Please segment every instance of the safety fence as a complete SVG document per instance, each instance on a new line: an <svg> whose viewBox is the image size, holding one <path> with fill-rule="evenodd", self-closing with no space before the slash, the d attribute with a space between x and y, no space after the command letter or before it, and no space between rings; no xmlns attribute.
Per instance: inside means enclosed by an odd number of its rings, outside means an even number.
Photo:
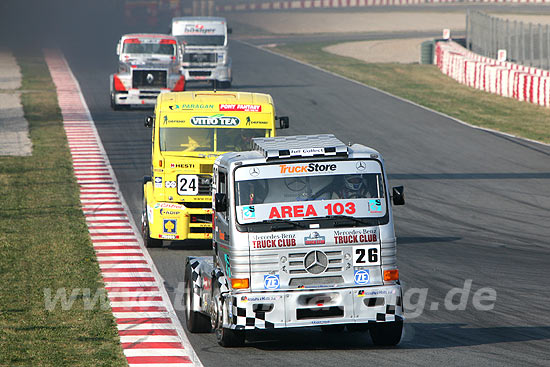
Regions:
<svg viewBox="0 0 550 367"><path fill-rule="evenodd" d="M475 54L453 41L437 43L435 55L438 68L445 74L461 83L474 88L523 101L526 101L543 106L550 106L550 71L509 62L500 62L495 59Z"/></svg>
<svg viewBox="0 0 550 367"><path fill-rule="evenodd" d="M541 68L550 69L550 25L537 24L499 18L477 11L472 11L468 10L466 19L467 37L467 48L476 53L489 57L496 58L498 50L506 50L507 60L524 65L533 66Z"/></svg>
<svg viewBox="0 0 550 367"><path fill-rule="evenodd" d="M550 4L550 0L282 0L274 0L270 1L266 0L225 0L223 1L217 0L216 10L229 12L234 11L282 10L314 8L335 8L358 7L383 6L399 6L414 5L460 3L486 3L519 4Z"/></svg>

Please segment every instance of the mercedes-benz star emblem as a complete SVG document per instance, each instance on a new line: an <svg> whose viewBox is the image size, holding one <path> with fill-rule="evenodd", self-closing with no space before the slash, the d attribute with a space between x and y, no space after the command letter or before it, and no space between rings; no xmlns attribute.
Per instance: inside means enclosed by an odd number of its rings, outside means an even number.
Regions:
<svg viewBox="0 0 550 367"><path fill-rule="evenodd" d="M356 166L357 170L364 171L366 168L366 163L361 161L356 164Z"/></svg>
<svg viewBox="0 0 550 367"><path fill-rule="evenodd" d="M149 73L148 73L146 77L146 81L150 84L152 84L154 80L154 78L153 74Z"/></svg>
<svg viewBox="0 0 550 367"><path fill-rule="evenodd" d="M258 168L254 167L249 170L249 174L252 176L258 176L260 172Z"/></svg>
<svg viewBox="0 0 550 367"><path fill-rule="evenodd" d="M304 259L304 266L306 271L312 274L318 274L322 273L327 269L328 265L328 259L325 253L321 251L312 251L308 253Z"/></svg>

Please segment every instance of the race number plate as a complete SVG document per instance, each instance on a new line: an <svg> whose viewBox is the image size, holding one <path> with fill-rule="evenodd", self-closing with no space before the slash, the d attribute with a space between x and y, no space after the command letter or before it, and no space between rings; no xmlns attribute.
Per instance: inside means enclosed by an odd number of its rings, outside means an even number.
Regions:
<svg viewBox="0 0 550 367"><path fill-rule="evenodd" d="M177 193L180 195L197 195L199 190L199 183L198 176L194 175L177 175Z"/></svg>
<svg viewBox="0 0 550 367"><path fill-rule="evenodd" d="M374 245L369 245L353 246L353 266L369 266L380 265L380 244L372 244Z"/></svg>

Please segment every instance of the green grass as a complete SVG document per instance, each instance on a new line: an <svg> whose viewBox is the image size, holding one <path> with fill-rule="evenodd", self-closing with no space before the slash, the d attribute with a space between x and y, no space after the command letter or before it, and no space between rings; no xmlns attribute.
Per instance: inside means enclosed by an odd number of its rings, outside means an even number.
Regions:
<svg viewBox="0 0 550 367"><path fill-rule="evenodd" d="M368 64L362 61L325 52L323 48L333 43L309 43L305 44L280 45L273 50L380 89L477 126L485 127L543 142L550 143L550 109L484 92L462 85L441 73L435 65L383 63Z"/></svg>
<svg viewBox="0 0 550 367"><path fill-rule="evenodd" d="M29 122L33 153L31 157L0 157L0 366L107 366L126 365L111 310L95 307L91 310L84 310L84 299L81 295L70 310L62 310L59 303L53 311L46 311L44 289L50 288L54 295L58 288L65 288L69 295L74 288L90 288L93 295L103 285L79 201L77 184L75 180L54 86L41 54L37 51L33 53L16 53L23 74L22 99L25 116Z"/></svg>

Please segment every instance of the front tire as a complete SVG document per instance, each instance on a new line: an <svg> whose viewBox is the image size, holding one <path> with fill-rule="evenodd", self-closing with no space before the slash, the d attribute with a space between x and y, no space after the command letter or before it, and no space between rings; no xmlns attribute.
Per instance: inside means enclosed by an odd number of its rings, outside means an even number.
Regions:
<svg viewBox="0 0 550 367"><path fill-rule="evenodd" d="M158 248L163 246L163 239L155 239L150 237L150 227L148 219L146 198L144 192L142 194L142 225L141 230L144 243L147 248ZM149 177L145 177L143 181L144 185L143 186L143 190L145 190L145 186L150 179Z"/></svg>
<svg viewBox="0 0 550 367"><path fill-rule="evenodd" d="M225 305L221 296L219 285L216 285L214 290L213 297L215 304L215 318L212 319L212 325L215 330L216 338L220 346L227 348L244 346L246 335L245 330L236 330L223 327L223 321L225 317ZM216 279L213 279L213 283L217 283Z"/></svg>
<svg viewBox="0 0 550 367"><path fill-rule="evenodd" d="M192 333L207 333L211 331L211 322L210 318L204 315L199 312L193 311L194 307L193 287L192 272L189 264L186 271L185 300L185 311L186 323L188 330Z"/></svg>
<svg viewBox="0 0 550 367"><path fill-rule="evenodd" d="M122 109L122 106L116 103L116 93L112 92L114 93L111 93L111 108L116 111L118 111Z"/></svg>
<svg viewBox="0 0 550 367"><path fill-rule="evenodd" d="M395 346L400 342L402 335L403 324L403 320L398 320L391 322L381 323L373 326L369 331L371 338L373 342L376 346Z"/></svg>

